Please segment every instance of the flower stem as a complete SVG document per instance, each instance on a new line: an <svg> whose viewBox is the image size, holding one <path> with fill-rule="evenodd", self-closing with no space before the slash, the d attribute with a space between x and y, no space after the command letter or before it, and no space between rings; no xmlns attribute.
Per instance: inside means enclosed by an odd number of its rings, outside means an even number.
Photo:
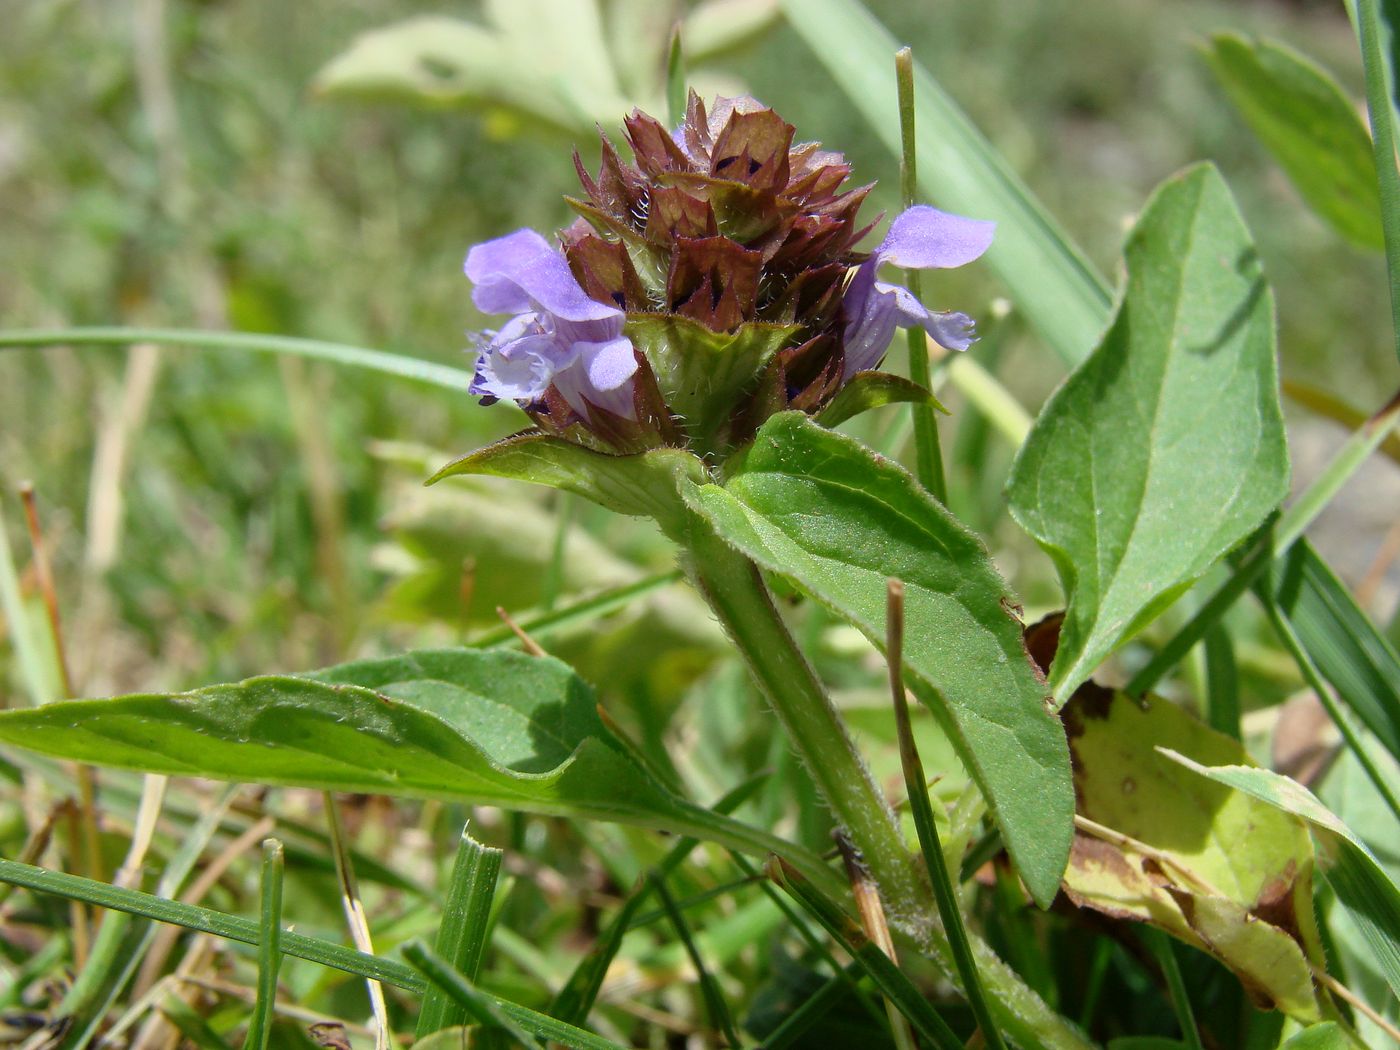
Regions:
<svg viewBox="0 0 1400 1050"><path fill-rule="evenodd" d="M782 723L794 750L803 760L828 806L855 846L878 886L892 925L911 936L951 979L959 973L946 932L939 923L930 885L913 860L889 806L872 779L838 713L783 621L754 563L721 540L705 522L692 518L684 535L674 537L681 543L683 565L740 651L759 688ZM1054 1011L978 937L968 932L969 946L999 1028L1018 1046L1051 1050L1086 1050L1093 1045L1072 1023Z"/></svg>
<svg viewBox="0 0 1400 1050"><path fill-rule="evenodd" d="M901 196L906 210L916 202L917 178L912 52L906 46L896 53L895 62L902 145L901 170ZM946 481L936 417L932 405L916 404L911 406L914 426L916 457L916 475L923 487L941 503L947 503ZM932 387L925 330L916 326L908 329L909 375L913 382L927 389ZM917 270L906 271L905 283L910 293L922 302L921 278Z"/></svg>
<svg viewBox="0 0 1400 1050"><path fill-rule="evenodd" d="M846 830L887 899L896 911L905 911L925 897L889 805L879 791L831 701L782 620L754 563L717 537L704 522L695 521L688 537L688 572L739 649L749 669L841 827Z"/></svg>

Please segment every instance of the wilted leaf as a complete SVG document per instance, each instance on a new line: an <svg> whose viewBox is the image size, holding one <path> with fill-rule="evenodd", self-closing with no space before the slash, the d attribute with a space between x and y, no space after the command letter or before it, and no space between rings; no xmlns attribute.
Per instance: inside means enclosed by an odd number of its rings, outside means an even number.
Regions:
<svg viewBox="0 0 1400 1050"><path fill-rule="evenodd" d="M795 412L770 418L725 485L695 488L687 499L723 539L766 568L789 578L856 626L877 645L884 645L887 579L897 577L906 584L905 666L917 695L933 710L987 799L1023 880L1039 902L1052 900L1064 868L1072 807L1064 732L1046 709L1043 680L1028 660L1006 584L996 572L982 544L902 468Z"/></svg>
<svg viewBox="0 0 1400 1050"><path fill-rule="evenodd" d="M1163 742L1162 754L1204 778L1235 789L1243 795L1308 821L1324 848L1327 863L1323 869L1341 901L1353 912L1395 995L1400 996L1400 890L1364 841L1303 786L1272 771L1231 764L1216 764L1207 759L1194 760Z"/></svg>
<svg viewBox="0 0 1400 1050"><path fill-rule="evenodd" d="M1276 377L1272 298L1247 231L1217 171L1199 165L1160 187L1126 242L1127 289L1102 343L1048 400L1014 466L1008 492L1013 516L1054 558L1068 596L1068 610L1050 680L1056 698L1063 702L1112 650L1157 615L1218 558L1248 535L1287 493L1288 464Z"/></svg>
<svg viewBox="0 0 1400 1050"><path fill-rule="evenodd" d="M1240 743L1205 726L1174 705L1158 698L1136 699L1086 683L1062 712L1073 756L1079 815L1111 831L1099 833L1077 830L1064 890L1075 903L1121 919L1148 922L1214 955L1233 970L1259 1005L1281 1009L1303 1021L1319 1019L1308 960L1322 958L1312 911L1312 847L1301 824L1271 807L1189 775L1154 749L1158 744L1214 762L1247 762Z"/></svg>

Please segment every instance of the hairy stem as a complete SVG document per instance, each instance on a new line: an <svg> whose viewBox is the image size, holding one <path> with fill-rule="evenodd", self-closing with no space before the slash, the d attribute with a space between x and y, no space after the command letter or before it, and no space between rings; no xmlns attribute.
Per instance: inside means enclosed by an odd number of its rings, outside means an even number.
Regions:
<svg viewBox="0 0 1400 1050"><path fill-rule="evenodd" d="M706 526L696 522L689 537L688 572L739 649L759 686L839 824L846 830L887 899L898 913L918 904L925 897L890 807L878 790L838 714L777 611L757 569L750 560L717 538Z"/></svg>
<svg viewBox="0 0 1400 1050"><path fill-rule="evenodd" d="M835 708L782 619L754 563L719 539L704 523L694 519L681 541L685 568L740 651L750 671L837 820L861 854L864 864L876 881L892 922L912 936L952 979L957 973L947 935L938 923L930 885L914 863L889 806L877 788ZM978 938L969 934L970 946L999 1026L1018 1046L1065 1050L1082 1050L1093 1045L1067 1020L1055 1012Z"/></svg>

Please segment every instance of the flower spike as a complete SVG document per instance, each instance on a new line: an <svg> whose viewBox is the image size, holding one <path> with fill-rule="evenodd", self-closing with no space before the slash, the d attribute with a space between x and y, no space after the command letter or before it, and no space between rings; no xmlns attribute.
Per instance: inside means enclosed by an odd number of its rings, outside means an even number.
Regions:
<svg viewBox="0 0 1400 1050"><path fill-rule="evenodd" d="M881 264L917 269L957 267L977 259L990 244L995 224L918 206L899 214L873 254L855 248L871 228L856 219L870 186L847 187L851 169L842 156L812 143L794 144L794 128L752 97L717 98L709 108L692 92L683 123L673 131L638 110L624 121L630 164L604 135L597 176L575 155L583 198L565 198L581 217L561 235L562 250L528 229L473 247L465 263L478 309L513 317L480 340L473 391L487 399L514 400L545 430L617 452L677 443L712 458L740 448L769 415L789 408L816 413L857 373L878 367L898 326L922 325L941 345L961 351L975 339L972 320L966 314L930 312L904 288L877 280Z"/></svg>

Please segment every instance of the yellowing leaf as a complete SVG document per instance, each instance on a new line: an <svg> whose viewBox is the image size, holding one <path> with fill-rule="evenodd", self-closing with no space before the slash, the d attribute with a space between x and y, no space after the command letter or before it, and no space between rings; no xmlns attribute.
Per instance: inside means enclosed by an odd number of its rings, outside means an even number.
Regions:
<svg viewBox="0 0 1400 1050"><path fill-rule="evenodd" d="M1074 903L1126 920L1147 922L1211 954L1233 970L1256 1002L1307 1022L1320 1019L1308 962L1322 957L1312 912L1313 852L1302 823L1269 805L1196 776L1154 749L1158 744L1214 764L1249 762L1238 742L1201 724L1182 709L1160 698L1135 699L1088 683L1062 711L1073 757L1079 825L1063 887Z"/></svg>

